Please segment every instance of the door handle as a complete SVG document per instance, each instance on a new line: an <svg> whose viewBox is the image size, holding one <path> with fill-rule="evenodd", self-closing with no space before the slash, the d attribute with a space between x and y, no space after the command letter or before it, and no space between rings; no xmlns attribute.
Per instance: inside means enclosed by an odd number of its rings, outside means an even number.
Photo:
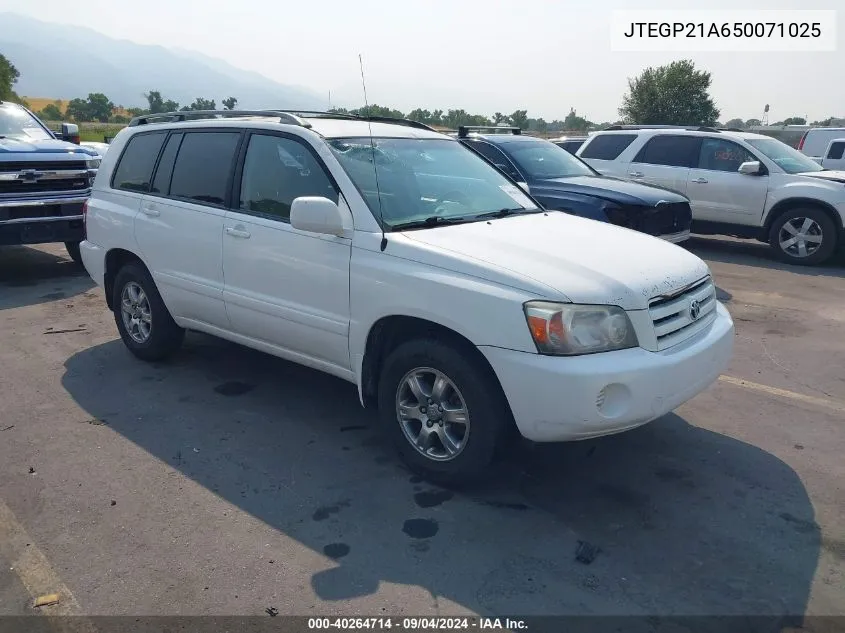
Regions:
<svg viewBox="0 0 845 633"><path fill-rule="evenodd" d="M628 174L630 177L639 178L643 177L644 174L643 173L638 171L633 171L635 172L629 172L629 174Z"/></svg>
<svg viewBox="0 0 845 633"><path fill-rule="evenodd" d="M152 217L156 217L160 216L160 212L153 203L142 203L141 211L146 215Z"/></svg>
<svg viewBox="0 0 845 633"><path fill-rule="evenodd" d="M238 238L247 239L251 237L251 234L242 226L237 227L226 227L225 232L230 236Z"/></svg>
<svg viewBox="0 0 845 633"><path fill-rule="evenodd" d="M691 180L692 183L701 184L707 184L708 180L704 178L699 177Z"/></svg>

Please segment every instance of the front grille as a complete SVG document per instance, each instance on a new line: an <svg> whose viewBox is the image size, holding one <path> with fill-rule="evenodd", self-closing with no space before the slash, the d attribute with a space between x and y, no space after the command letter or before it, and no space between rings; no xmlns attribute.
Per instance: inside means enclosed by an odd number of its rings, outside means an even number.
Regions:
<svg viewBox="0 0 845 633"><path fill-rule="evenodd" d="M624 205L607 211L608 217L612 223L623 227L657 236L673 234L689 230L692 216L689 202L678 202L676 203L665 203L652 206L632 205Z"/></svg>
<svg viewBox="0 0 845 633"><path fill-rule="evenodd" d="M709 276L677 294L654 298L649 305L649 313L654 326L658 351L663 350L682 342L707 327L716 317L716 309L717 305L715 287Z"/></svg>
<svg viewBox="0 0 845 633"><path fill-rule="evenodd" d="M97 171L88 169L84 161L47 161L43 162L31 161L17 161L15 162L0 162L0 195L13 197L18 195L48 193L82 192L90 188L94 176Z"/></svg>
<svg viewBox="0 0 845 633"><path fill-rule="evenodd" d="M17 172L25 170L48 171L77 170L83 170L87 169L87 165L85 161L4 161L0 163L0 173L13 172Z"/></svg>

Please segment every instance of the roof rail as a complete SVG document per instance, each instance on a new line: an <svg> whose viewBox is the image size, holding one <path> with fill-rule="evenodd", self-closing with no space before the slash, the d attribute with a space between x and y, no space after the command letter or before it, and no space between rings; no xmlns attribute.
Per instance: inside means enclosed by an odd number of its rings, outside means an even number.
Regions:
<svg viewBox="0 0 845 633"><path fill-rule="evenodd" d="M229 118L255 116L272 117L280 118L279 122L297 125L308 128L311 124L289 111L277 110L188 110L144 115L135 117L130 122L128 126L132 127L157 122L177 122L189 120L221 118Z"/></svg>
<svg viewBox="0 0 845 633"><path fill-rule="evenodd" d="M612 125L600 131L636 130L645 129L671 129L693 131L719 132L721 129L707 126L693 126L671 125L639 125L633 124L629 125Z"/></svg>
<svg viewBox="0 0 845 633"><path fill-rule="evenodd" d="M353 118L360 120L374 122L402 125L418 129L422 129L430 131L437 132L434 128L422 123L408 119L379 116L357 116Z"/></svg>
<svg viewBox="0 0 845 633"><path fill-rule="evenodd" d="M521 128L510 126L486 125L466 125L458 127L458 137L463 138L468 136L469 132L476 131L507 131L514 135L521 135Z"/></svg>

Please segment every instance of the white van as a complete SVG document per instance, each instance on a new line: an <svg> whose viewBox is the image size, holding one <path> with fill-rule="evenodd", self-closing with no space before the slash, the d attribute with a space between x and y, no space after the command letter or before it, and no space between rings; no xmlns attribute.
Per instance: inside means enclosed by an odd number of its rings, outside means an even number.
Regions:
<svg viewBox="0 0 845 633"><path fill-rule="evenodd" d="M845 133L842 138L837 138L830 141L822 157L817 160L822 167L827 170L841 170L845 171Z"/></svg>
<svg viewBox="0 0 845 633"><path fill-rule="evenodd" d="M808 130L804 135L800 141L797 149L807 156L816 159L819 163L821 158L825 155L825 151L828 147L830 142L841 137L845 137L845 128L841 127L821 127Z"/></svg>

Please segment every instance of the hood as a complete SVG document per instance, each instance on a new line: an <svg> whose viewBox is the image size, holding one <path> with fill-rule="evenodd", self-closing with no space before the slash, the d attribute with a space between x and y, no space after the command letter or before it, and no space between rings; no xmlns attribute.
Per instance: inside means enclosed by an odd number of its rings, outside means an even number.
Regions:
<svg viewBox="0 0 845 633"><path fill-rule="evenodd" d="M841 183L845 183L845 171L837 170L823 170L825 171L811 172L805 172L798 175L822 179Z"/></svg>
<svg viewBox="0 0 845 633"><path fill-rule="evenodd" d="M557 295L542 298L579 303L616 305L628 310L646 309L650 298L679 289L705 277L710 272L704 261L682 248L660 239L609 224L560 213L539 213L494 220L405 232L406 239L440 250L429 258L431 263L461 273L476 274L461 268L461 260L470 260L475 270L480 262L491 272L498 270L503 280L523 279L522 289L535 292L542 288L555 291Z"/></svg>
<svg viewBox="0 0 845 633"><path fill-rule="evenodd" d="M22 154L30 156L34 154L68 154L77 158L97 155L94 150L61 140L53 139L38 140L32 139L8 138L0 138L0 159L10 154Z"/></svg>
<svg viewBox="0 0 845 633"><path fill-rule="evenodd" d="M569 177L535 180L530 185L548 194L552 194L556 191L594 196L623 205L644 205L653 206L662 200L669 203L688 202L685 197L677 193L659 187L602 176L576 176Z"/></svg>

